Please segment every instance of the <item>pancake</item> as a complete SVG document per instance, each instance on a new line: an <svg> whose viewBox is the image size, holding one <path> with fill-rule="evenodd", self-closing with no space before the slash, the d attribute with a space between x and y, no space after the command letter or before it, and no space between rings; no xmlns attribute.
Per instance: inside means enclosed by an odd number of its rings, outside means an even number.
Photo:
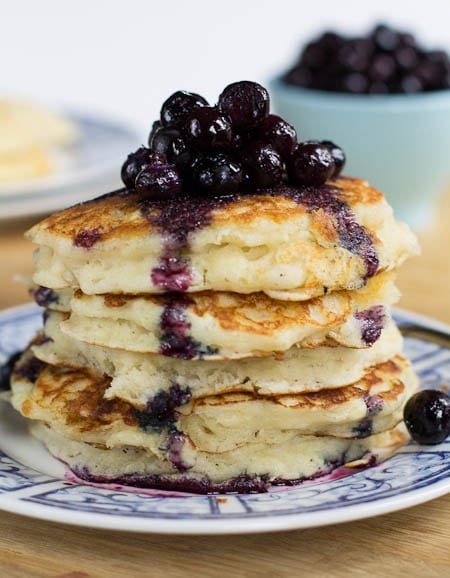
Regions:
<svg viewBox="0 0 450 578"><path fill-rule="evenodd" d="M130 446L118 448L113 448L76 441L66 438L42 422L31 422L30 429L32 434L43 442L54 456L65 462L80 479L93 483L118 483L124 485L201 493L243 493L268 491L272 482L276 484L290 484L330 472L341 465L351 468L378 463L390 457L407 441L408 437L403 424L385 432L362 439L348 439L299 435L282 444L260 444L244 445L234 450L217 455L206 452L197 452L195 465L186 470L179 461L176 468L170 461L160 460L150 451ZM177 453L183 438L175 439L173 453Z"/></svg>
<svg viewBox="0 0 450 578"><path fill-rule="evenodd" d="M59 326L65 315L57 312L51 312L46 316L45 339L33 347L34 354L43 361L55 365L64 365L76 368L88 367L111 378L111 383L104 393L107 398L117 397L138 406L143 406L160 391L168 391L175 382L183 388L189 387L193 398L233 391L249 392L263 395L299 393L343 386L354 382L361 378L370 366L384 362L401 352L402 336L392 321L388 324L372 347L358 350L344 347L329 347L309 349L291 348L285 354L263 358L226 361L180 360L164 356L115 350L78 341L63 333Z"/></svg>
<svg viewBox="0 0 450 578"><path fill-rule="evenodd" d="M0 100L0 183L5 183L20 180L42 177L51 174L55 168L55 159L52 150L56 148L72 144L79 136L78 128L71 120L51 111L32 103L8 100Z"/></svg>
<svg viewBox="0 0 450 578"><path fill-rule="evenodd" d="M0 183L5 183L20 180L36 178L46 176L52 173L53 165L52 161L47 152L39 147L33 146L24 150L9 152L2 152L0 149Z"/></svg>
<svg viewBox="0 0 450 578"><path fill-rule="evenodd" d="M331 436L341 438L361 438L390 429L402 420L403 407L407 399L417 390L417 380L408 363L403 357L398 356L389 361L371 368L361 379L353 384L332 390L326 389L311 393L270 396L265 397L247 393L232 393L198 399L177 409L179 414L178 429L187 433L194 446L202 451L220 453L232 450L246 444L262 443L267 445L282 443L298 435Z"/></svg>
<svg viewBox="0 0 450 578"><path fill-rule="evenodd" d="M79 130L76 124L70 119L56 112L34 103L24 101L0 99L0 154L7 153L19 153L36 146L46 148L65 146L72 144L79 138Z"/></svg>
<svg viewBox="0 0 450 578"><path fill-rule="evenodd" d="M264 292L277 299L305 300L334 290L353 289L363 286L367 279L382 271L395 269L408 257L418 252L417 241L407 226L394 220L392 210L382 194L360 179L340 177L317 189L286 186L252 195L237 194L225 197L199 198L179 198L173 201L150 201L131 191L118 191L54 214L33 227L27 237L40 246L36 256L35 283L54 289L79 288L86 294L124 293L133 294L173 292L228 291L242 293Z"/></svg>
<svg viewBox="0 0 450 578"><path fill-rule="evenodd" d="M407 397L415 391L418 382L407 361L400 356L373 368L357 383L343 388L293 396L259 396L242 393L227 394L190 400L186 391L176 390L176 397L160 395L144 408L139 409L119 399L106 400L104 396L109 380L90 371L49 366L38 362L28 351L17 364L13 373L10 400L14 407L30 420L32 433L42 440L54 455L69 464L76 474L91 481L118 481L132 485L169 486L177 483L182 490L189 481L202 491L229 491L236 480L267 483L303 479L331 470L338 465L356 461L358 465L387 457L407 440L401 421L401 411Z"/></svg>
<svg viewBox="0 0 450 578"><path fill-rule="evenodd" d="M60 324L62 332L82 342L126 351L156 353L176 358L213 360L268 356L275 352L284 352L295 345L299 347L316 347L327 344L358 348L369 347L377 340L390 317L389 308L398 298L399 293L394 284L392 272L376 275L360 290L334 292L308 301L296 302L274 300L262 293L243 295L235 293L206 292L184 296L116 296L109 294L105 296L92 296L76 291L70 303L71 315Z"/></svg>
<svg viewBox="0 0 450 578"><path fill-rule="evenodd" d="M37 361L27 352L16 366L12 378L11 404L25 417L46 422L60 434L74 440L114 447L127 445L145 448L168 460L168 446L173 431L185 437L190 461L198 451L220 454L247 444L281 444L299 435L330 436L341 438L362 438L395 427L401 419L403 406L407 398L417 389L417 380L407 360L400 356L373 367L356 383L336 389L326 389L311 393L267 396L238 392L212 396L192 400L189 388L183 389L175 383L168 392L160 392L143 406L137 407L117 398L104 399L110 380L90 370L50 366Z"/></svg>

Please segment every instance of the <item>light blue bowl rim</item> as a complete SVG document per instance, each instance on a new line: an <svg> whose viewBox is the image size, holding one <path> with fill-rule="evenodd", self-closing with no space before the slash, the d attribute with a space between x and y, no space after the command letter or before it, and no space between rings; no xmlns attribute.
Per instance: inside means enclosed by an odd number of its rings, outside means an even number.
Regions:
<svg viewBox="0 0 450 578"><path fill-rule="evenodd" d="M269 81L268 85L271 92L281 94L283 98L287 99L294 103L313 104L318 107L334 107L342 109L363 110L378 112L382 110L396 112L405 111L403 112L446 109L450 110L450 89L446 89L412 94L365 95L358 95L343 93L331 92L302 88L287 84L279 76Z"/></svg>

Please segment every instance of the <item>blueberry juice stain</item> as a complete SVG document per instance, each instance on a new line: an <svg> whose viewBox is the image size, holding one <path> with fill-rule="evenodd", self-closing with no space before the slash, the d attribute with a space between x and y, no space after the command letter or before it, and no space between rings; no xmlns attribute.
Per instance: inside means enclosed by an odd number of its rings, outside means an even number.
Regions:
<svg viewBox="0 0 450 578"><path fill-rule="evenodd" d="M45 363L33 356L31 356L15 366L13 370L15 374L26 379L32 383L36 382L42 369L45 367Z"/></svg>
<svg viewBox="0 0 450 578"><path fill-rule="evenodd" d="M192 234L211 223L213 211L238 199L237 194L221 197L181 197L175 200L156 201L144 198L137 201L141 212L150 223L158 228L161 236L162 248L158 264L150 273L152 283L162 291L170 294L166 299L160 322L161 333L159 354L186 360L212 353L212 349L203 346L189 335L190 325L185 315L185 310L189 302L186 297L178 295L189 290L193 277L189 258L183 255L183 250L188 247Z"/></svg>
<svg viewBox="0 0 450 578"><path fill-rule="evenodd" d="M193 277L189 258L183 255L183 250L189 246L190 239L193 233L211 224L213 211L234 201L238 198L237 194L220 197L190 197L186 196L175 199L162 200L140 199L138 203L141 212L150 223L158 228L161 236L162 248L158 264L151 272L151 280L154 285L164 292L186 292L191 285Z"/></svg>
<svg viewBox="0 0 450 578"><path fill-rule="evenodd" d="M188 360L197 357L201 348L201 344L192 338L189 334L191 326L186 317L185 312L188 302L185 296L180 296L172 295L166 299L160 321L161 332L159 353L171 357Z"/></svg>
<svg viewBox="0 0 450 578"><path fill-rule="evenodd" d="M190 303L187 295L171 294L165 297L165 302L160 321L161 332L159 353L166 356L187 360L217 353L212 347L205 346L193 338L189 333L191 328L191 324L186 317L186 309Z"/></svg>
<svg viewBox="0 0 450 578"><path fill-rule="evenodd" d="M145 410L136 410L136 416L140 427L146 431L153 430L154 432L161 433L166 430L167 432L167 438L164 448L166 452L167 458L179 472L185 472L190 466L183 460L183 451L184 447L187 442L187 436L176 428L176 424L178 417L177 408L188 403L190 401L192 394L189 387L183 388L177 383L173 383L170 387L168 391L161 390L148 402Z"/></svg>
<svg viewBox="0 0 450 578"><path fill-rule="evenodd" d="M357 223L351 207L346 203L338 199L335 189L327 184L320 187L299 187L295 189L288 187L280 189L280 193L287 197L291 198L311 211L322 210L333 218L338 236L340 246L352 253L358 255L366 265L366 271L365 280L375 275L379 266L379 260L372 239L363 226Z"/></svg>

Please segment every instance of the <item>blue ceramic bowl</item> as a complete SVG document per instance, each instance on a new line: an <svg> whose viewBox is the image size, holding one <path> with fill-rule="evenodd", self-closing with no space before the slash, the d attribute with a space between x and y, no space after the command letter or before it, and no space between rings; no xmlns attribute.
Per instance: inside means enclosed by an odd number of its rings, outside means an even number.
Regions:
<svg viewBox="0 0 450 578"><path fill-rule="evenodd" d="M424 227L431 219L438 195L450 181L450 90L446 90L409 95L355 95L317 91L290 86L279 79L271 83L271 92L275 112L294 125L298 132L299 140L316 139L333 141L344 149L347 157L345 173L365 179L385 193L398 218L407 222L416 229Z"/></svg>

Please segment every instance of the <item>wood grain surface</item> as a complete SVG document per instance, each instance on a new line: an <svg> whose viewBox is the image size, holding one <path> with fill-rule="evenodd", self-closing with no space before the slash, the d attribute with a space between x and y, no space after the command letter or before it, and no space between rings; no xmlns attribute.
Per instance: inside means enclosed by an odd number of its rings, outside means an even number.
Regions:
<svg viewBox="0 0 450 578"><path fill-rule="evenodd" d="M144 535L80 528L35 520L7 513L0 512L0 578L40 577L45 578L130 578L214 577L224 576L272 578L301 576L316 577L450 577L450 495L407 510L362 521L308 530L239 536L180 536ZM425 314L450 323L450 191L441 200L434 223L420 235L422 256L407 263L399 274L399 285L403 294L400 306ZM14 275L31 275L33 247L21 237L23 232L35 219L0 222L0 308L28 301L27 292L12 279Z"/></svg>

